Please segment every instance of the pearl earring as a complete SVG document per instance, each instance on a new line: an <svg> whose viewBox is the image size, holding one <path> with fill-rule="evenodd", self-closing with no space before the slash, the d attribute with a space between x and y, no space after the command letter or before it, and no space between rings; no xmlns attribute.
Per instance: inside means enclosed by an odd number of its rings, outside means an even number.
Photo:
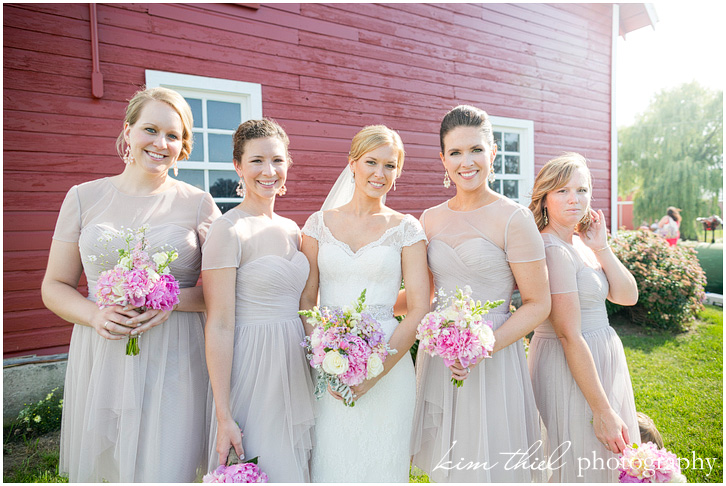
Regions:
<svg viewBox="0 0 726 486"><path fill-rule="evenodd" d="M131 153L130 148L127 144L126 150L123 157L124 163L127 165L133 164L135 161L132 154Z"/></svg>
<svg viewBox="0 0 726 486"><path fill-rule="evenodd" d="M451 181L449 175L447 171L445 171L445 174L443 182L443 186L448 189L450 187L451 183Z"/></svg>
<svg viewBox="0 0 726 486"><path fill-rule="evenodd" d="M240 180L238 184L235 192L239 197L244 198L245 196L245 186L244 182L242 178L240 178Z"/></svg>

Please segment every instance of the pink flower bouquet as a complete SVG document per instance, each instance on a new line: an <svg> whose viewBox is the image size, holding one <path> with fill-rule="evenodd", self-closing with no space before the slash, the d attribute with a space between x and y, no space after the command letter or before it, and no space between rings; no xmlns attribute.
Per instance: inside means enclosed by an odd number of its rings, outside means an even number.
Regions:
<svg viewBox="0 0 726 486"><path fill-rule="evenodd" d="M619 477L619 483L663 483L686 482L685 478L681 473L678 457L664 448L660 449L651 442L639 444L627 445L620 458Z"/></svg>
<svg viewBox="0 0 726 486"><path fill-rule="evenodd" d="M491 309L500 305L505 301L501 300L492 303L488 301L484 304L471 298L471 288L467 285L463 290L458 288L453 296L447 297L443 290L439 290L437 297L438 304L436 310L427 314L419 324L416 337L419 341L419 350L423 350L434 356L441 356L447 368L458 360L464 368L477 361L482 357L490 357L495 341L491 321L486 321L482 318ZM452 383L459 387L463 386L463 381L452 378Z"/></svg>
<svg viewBox="0 0 726 486"><path fill-rule="evenodd" d="M376 378L383 370L383 363L390 353L395 355L396 351L389 348L379 322L365 312L365 296L365 288L353 306L345 306L339 309L320 308L316 307L311 310L299 311L314 328L312 334L300 344L307 349L307 357L311 366L318 372L315 393L319 399L326 391L328 386L333 390L342 395L344 404L348 406L355 406L355 401L350 387L360 384L366 379Z"/></svg>
<svg viewBox="0 0 726 486"><path fill-rule="evenodd" d="M240 462L239 458L232 447L229 454L227 465L221 465L212 472L209 473L202 478L202 483L267 483L269 478L266 473L262 472L257 464L257 457L245 462Z"/></svg>
<svg viewBox="0 0 726 486"><path fill-rule="evenodd" d="M119 258L114 267L101 273L96 284L96 303L101 308L112 305L131 306L143 309L170 310L179 302L180 289L178 283L170 273L169 266L178 256L177 250L171 249L157 252L150 256L147 250L147 243L144 232L149 228L145 225L137 230L126 230L123 239L126 247L118 250ZM138 336L130 336L125 353L130 356L139 354ZM95 261L96 257L92 256L88 260Z"/></svg>

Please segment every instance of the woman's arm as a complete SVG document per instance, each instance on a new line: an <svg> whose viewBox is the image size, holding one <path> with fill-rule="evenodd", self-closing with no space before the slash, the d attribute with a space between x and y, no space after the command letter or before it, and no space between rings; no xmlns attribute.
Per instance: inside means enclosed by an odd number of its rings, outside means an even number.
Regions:
<svg viewBox="0 0 726 486"><path fill-rule="evenodd" d="M636 280L623 264L616 257L607 243L607 232L603 213L600 209L596 213L591 210L592 224L586 235L579 235L585 245L593 251L607 278L609 286L608 300L619 305L636 305L638 298L638 290Z"/></svg>
<svg viewBox="0 0 726 486"><path fill-rule="evenodd" d="M300 306L300 310L307 310L311 309L318 304L319 272L317 263L318 251L318 241L310 236L303 234L302 239L301 250L308 260L310 269L307 281L301 295ZM310 335L313 329L312 325L308 324L306 319L303 315L301 318L304 325L306 335Z"/></svg>
<svg viewBox="0 0 726 486"><path fill-rule="evenodd" d="M113 340L123 339L134 329L136 325L126 325L128 320L139 314L133 309L125 309L120 306L109 306L101 309L93 302L84 297L76 288L83 270L79 249L77 243L52 240L45 276L41 286L41 294L45 306L60 317L69 322L94 328L98 334L106 339Z"/></svg>
<svg viewBox="0 0 726 486"><path fill-rule="evenodd" d="M402 273L406 288L406 301L407 313L405 318L399 323L389 341L389 346L393 349L398 350L396 354L389 355L384 362L384 371L374 379L366 380L362 383L351 388L358 399L369 390L394 367L397 362L404 357L414 342L418 325L424 316L429 312L430 294L426 248L426 243L422 240L410 246L403 247L401 256Z"/></svg>
<svg viewBox="0 0 726 486"><path fill-rule="evenodd" d="M549 319L562 345L569 369L593 412L593 425L596 437L601 442L612 452L619 453L630 443L627 426L611 407L599 378L591 352L581 333L580 309L577 291L560 294L552 294L552 310Z"/></svg>
<svg viewBox="0 0 726 486"><path fill-rule="evenodd" d="M400 290L398 295L397 300L394 306L394 316L399 316L407 314L407 307L406 288ZM433 301L435 292L434 285L433 273L429 270L428 272L430 293L429 298L429 309Z"/></svg>
<svg viewBox="0 0 726 486"><path fill-rule="evenodd" d="M203 289L208 311L208 315L205 327L205 348L207 365L215 403L218 425L216 449L219 455L220 464L225 464L230 447L234 447L240 458L244 457L240 430L232 415L230 405L230 393L232 365L234 349L235 315L236 297L235 293L236 279L236 267L225 268L202 271L204 283Z"/></svg>

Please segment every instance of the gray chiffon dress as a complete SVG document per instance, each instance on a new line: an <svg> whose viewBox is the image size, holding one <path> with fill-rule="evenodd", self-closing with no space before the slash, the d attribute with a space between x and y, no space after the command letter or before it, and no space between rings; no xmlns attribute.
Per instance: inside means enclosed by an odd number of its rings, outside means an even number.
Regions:
<svg viewBox="0 0 726 486"><path fill-rule="evenodd" d="M60 447L59 471L73 482L191 482L206 470L206 444L208 428L206 395L209 384L204 355L204 313L173 311L166 322L150 329L139 338L140 352L136 357L125 355L126 340L107 340L98 335L94 328L77 324L73 327L66 373ZM147 196L132 196L118 191L108 177L72 187L64 200L53 236L55 240L78 244L89 291L89 299L94 300L96 282L101 272L114 266L118 258L117 249L123 247L119 235L125 229L150 225L146 235L151 250L169 245L177 249L179 256L169 267L182 288L196 286L201 266L201 248L210 225L220 214L210 195L181 181L161 193Z"/></svg>

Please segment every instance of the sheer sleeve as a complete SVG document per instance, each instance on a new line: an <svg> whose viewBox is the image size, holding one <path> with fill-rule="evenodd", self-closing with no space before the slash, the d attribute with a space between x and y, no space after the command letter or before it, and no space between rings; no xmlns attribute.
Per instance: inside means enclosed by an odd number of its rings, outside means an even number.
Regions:
<svg viewBox="0 0 726 486"><path fill-rule="evenodd" d="M200 243L203 246L205 242L212 223L221 216L221 213L213 199L209 193L205 193L201 199L198 211L197 224L197 232Z"/></svg>
<svg viewBox="0 0 726 486"><path fill-rule="evenodd" d="M319 241L320 241L323 227L323 211L317 211L310 216L303 227L302 234L309 236Z"/></svg>
<svg viewBox="0 0 726 486"><path fill-rule="evenodd" d="M79 241L81 229L82 229L80 201L78 191L78 186L73 186L68 192L62 204L58 217L53 237L55 240L74 243Z"/></svg>
<svg viewBox="0 0 726 486"><path fill-rule="evenodd" d="M235 268L239 267L241 260L241 242L234 225L228 218L222 216L214 221L210 227L203 247L202 256L202 270L208 270L233 267Z"/></svg>
<svg viewBox="0 0 726 486"><path fill-rule="evenodd" d="M576 277L577 273L577 267L570 252L565 248L559 245L553 244L545 247L546 257L551 294L560 294L578 291L577 281Z"/></svg>
<svg viewBox="0 0 726 486"><path fill-rule="evenodd" d="M507 256L507 261L511 263L521 263L541 260L545 258L544 245L533 216L529 209L522 207L516 210L510 217L505 228L505 233L504 250Z"/></svg>
<svg viewBox="0 0 726 486"><path fill-rule="evenodd" d="M410 246L420 241L427 241L425 233L420 222L408 213L404 218L403 222L402 241L402 247Z"/></svg>

